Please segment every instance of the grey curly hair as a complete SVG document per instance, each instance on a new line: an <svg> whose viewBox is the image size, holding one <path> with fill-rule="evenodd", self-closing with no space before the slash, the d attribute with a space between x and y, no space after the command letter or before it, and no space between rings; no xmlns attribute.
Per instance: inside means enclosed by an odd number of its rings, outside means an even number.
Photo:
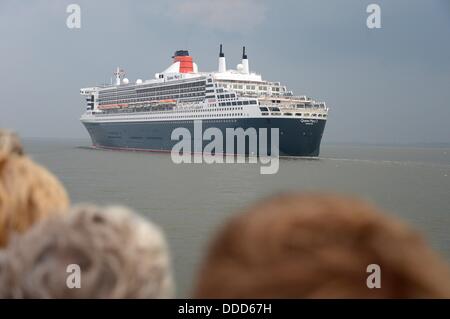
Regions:
<svg viewBox="0 0 450 319"><path fill-rule="evenodd" d="M71 209L66 215L57 218L47 219L38 224L28 232L12 241L7 250L0 255L0 297L7 298L168 298L173 296L173 284L169 253L162 231L156 226L123 207L113 206L104 208L88 205L82 205ZM68 276L68 266L73 264L79 265L81 272L80 288L69 288L67 284Z"/></svg>

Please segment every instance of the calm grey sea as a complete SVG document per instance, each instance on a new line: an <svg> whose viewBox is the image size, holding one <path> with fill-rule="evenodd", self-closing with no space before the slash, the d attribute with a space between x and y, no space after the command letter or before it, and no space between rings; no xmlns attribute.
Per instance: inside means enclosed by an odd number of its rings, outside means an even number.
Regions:
<svg viewBox="0 0 450 319"><path fill-rule="evenodd" d="M26 149L36 161L46 166L60 178L70 194L73 203L92 202L100 204L121 204L129 206L159 224L166 232L172 252L177 284L177 290L180 297L189 296L194 275L211 235L223 221L237 210L266 195L285 190L316 190L355 194L374 202L381 207L411 223L425 234L431 244L450 260L450 147L431 148L331 145L322 145L321 158L315 160L307 159L281 159L279 171L276 175L260 175L259 164L187 164L177 165L172 162L169 154L106 151L89 149L89 140L24 140Z"/></svg>

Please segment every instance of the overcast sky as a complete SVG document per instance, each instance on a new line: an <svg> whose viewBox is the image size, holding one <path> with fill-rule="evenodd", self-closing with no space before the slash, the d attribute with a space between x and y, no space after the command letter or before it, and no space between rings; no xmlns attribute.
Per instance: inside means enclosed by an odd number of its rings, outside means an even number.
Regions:
<svg viewBox="0 0 450 319"><path fill-rule="evenodd" d="M223 43L228 66L234 68L240 59L242 44L247 46L251 70L262 74L264 79L282 82L297 94L305 94L327 102L331 110L323 140L330 142L391 143L429 143L450 142L450 0L419 1L411 0L381 1L350 0L346 1L318 0L267 1L251 0L99 1L26 1L0 0L0 127L8 127L27 137L88 137L79 119L85 108L84 98L79 95L79 88L109 82L114 68L119 65L125 69L130 80L147 79L168 66L175 49L189 49L202 72L217 69L218 44ZM68 29L66 8L71 2L81 5L81 29ZM371 2L381 5L381 29L368 29L366 8Z"/></svg>

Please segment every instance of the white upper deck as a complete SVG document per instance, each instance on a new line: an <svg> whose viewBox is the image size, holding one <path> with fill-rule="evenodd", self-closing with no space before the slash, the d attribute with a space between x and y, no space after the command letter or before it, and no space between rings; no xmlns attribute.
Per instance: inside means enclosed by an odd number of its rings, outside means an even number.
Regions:
<svg viewBox="0 0 450 319"><path fill-rule="evenodd" d="M131 83L125 76L125 72L118 67L114 73L116 82L112 84L84 88L80 89L81 94L87 96L87 111L98 112L108 112L118 110L142 110L146 108L154 109L161 108L201 106L216 107L256 105L274 106L288 109L297 108L320 108L326 112L328 109L324 102L318 102L305 96L296 96L279 82L272 82L263 80L261 75L250 71L248 58L244 46L241 61L234 69L227 69L225 56L221 45L219 55L217 71L209 72L199 72L197 64L193 61L187 50L179 50L174 53L172 64L162 72L155 74L153 79L145 80L138 79Z"/></svg>

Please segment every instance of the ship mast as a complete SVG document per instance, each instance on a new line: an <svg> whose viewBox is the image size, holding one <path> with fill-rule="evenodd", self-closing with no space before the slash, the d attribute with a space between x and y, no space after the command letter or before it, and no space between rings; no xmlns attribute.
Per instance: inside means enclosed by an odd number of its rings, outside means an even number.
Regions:
<svg viewBox="0 0 450 319"><path fill-rule="evenodd" d="M120 67L117 67L113 74L114 74L116 83L116 85L120 85L121 84L121 80L122 80L125 74L125 72L124 70L119 68Z"/></svg>

